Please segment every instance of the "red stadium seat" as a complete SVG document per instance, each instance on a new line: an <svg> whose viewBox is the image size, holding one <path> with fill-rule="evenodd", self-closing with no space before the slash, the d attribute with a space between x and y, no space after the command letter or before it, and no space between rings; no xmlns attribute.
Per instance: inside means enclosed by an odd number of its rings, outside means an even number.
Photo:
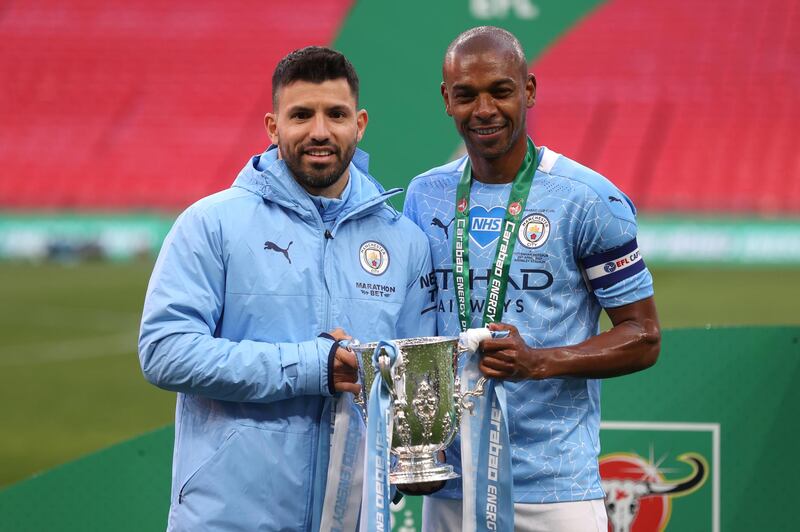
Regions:
<svg viewBox="0 0 800 532"><path fill-rule="evenodd" d="M532 66L539 82L534 132L538 141L583 162L613 179L643 210L723 213L800 214L800 155L795 147L800 113L800 14L796 1L778 1L765 3L679 0L656 2L617 0L606 3L556 43Z"/></svg>
<svg viewBox="0 0 800 532"><path fill-rule="evenodd" d="M151 208L178 210L205 195L228 186L243 162L243 154L260 152L268 140L257 116L271 108L268 78L278 59L291 49L310 44L331 44L354 0L282 0L268 3L249 0L224 4L200 1L138 2L79 0L67 3L44 0L9 3L0 13L0 209L129 209ZM609 0L563 36L533 64L539 81L537 104L530 121L536 141L581 161L613 179L643 210L780 215L800 213L800 152L795 148L800 109L800 8L792 0L776 0L768 3L678 0L659 2Z"/></svg>
<svg viewBox="0 0 800 532"><path fill-rule="evenodd" d="M271 109L270 75L277 61L290 50L310 44L330 44L353 0L310 1L306 0L211 2L181 0L176 2L72 1L45 0L37 2L14 2L0 9L0 73L0 208L128 210L142 208L181 209L202 196L228 186L244 161L244 154L260 152L268 141L257 116Z"/></svg>

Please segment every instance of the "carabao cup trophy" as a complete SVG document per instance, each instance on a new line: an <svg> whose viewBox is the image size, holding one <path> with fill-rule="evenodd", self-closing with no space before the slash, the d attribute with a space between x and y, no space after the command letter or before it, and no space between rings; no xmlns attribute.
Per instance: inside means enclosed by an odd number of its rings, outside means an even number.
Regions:
<svg viewBox="0 0 800 532"><path fill-rule="evenodd" d="M391 440L391 453L398 458L390 471L389 479L392 484L405 484L440 481L459 477L450 465L439 462L438 452L449 446L457 433L462 409L471 410L470 396L477 396L483 392L483 378L473 391L461 393L458 376L458 356L464 350L456 337L423 337L391 341L399 351L396 363L392 365L383 349L375 356L379 342L363 344L353 343L348 348L355 352L359 360L359 369L362 385L360 396L355 398L366 421L368 416L376 414L367 411L367 398L378 370L389 390L394 427ZM377 367L372 363L377 359Z"/></svg>

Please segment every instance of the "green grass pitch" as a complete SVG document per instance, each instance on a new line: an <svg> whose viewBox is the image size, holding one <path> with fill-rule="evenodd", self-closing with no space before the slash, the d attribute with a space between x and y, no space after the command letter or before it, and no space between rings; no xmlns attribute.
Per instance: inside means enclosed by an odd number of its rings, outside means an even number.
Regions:
<svg viewBox="0 0 800 532"><path fill-rule="evenodd" d="M72 459L172 422L174 413L174 394L156 389L142 378L136 354L136 337L144 293L152 264L147 262L123 264L39 265L0 263L0 455L0 487L9 484ZM735 325L800 324L800 269L655 269L656 298L663 328Z"/></svg>

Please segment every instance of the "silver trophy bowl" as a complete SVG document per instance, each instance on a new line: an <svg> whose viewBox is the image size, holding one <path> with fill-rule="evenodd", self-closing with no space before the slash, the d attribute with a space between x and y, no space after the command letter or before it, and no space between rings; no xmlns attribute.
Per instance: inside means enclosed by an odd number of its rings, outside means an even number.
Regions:
<svg viewBox="0 0 800 532"><path fill-rule="evenodd" d="M450 465L439 461L438 452L449 446L457 433L461 409L472 410L466 397L482 394L481 384L472 392L460 393L457 371L460 350L458 337L423 337L394 340L400 352L395 368L389 368L387 355L378 353L379 370L389 385L394 423L390 452L398 458L390 473L390 481L393 485L446 480L459 477ZM355 399L366 421L368 414L366 407L368 398L375 376L373 357L377 342L363 344L355 343L347 346L359 357L361 392Z"/></svg>

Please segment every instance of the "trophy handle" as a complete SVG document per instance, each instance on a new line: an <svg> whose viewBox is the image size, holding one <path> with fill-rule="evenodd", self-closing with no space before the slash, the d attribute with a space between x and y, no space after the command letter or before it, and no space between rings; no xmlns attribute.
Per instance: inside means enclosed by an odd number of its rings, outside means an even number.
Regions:
<svg viewBox="0 0 800 532"><path fill-rule="evenodd" d="M461 409L468 411L470 415L474 415L475 402L474 398L480 397L484 395L487 378L482 376L476 382L474 389L461 393L456 392L456 400L460 407L457 411L459 415ZM509 331L503 330L501 331L491 331L491 337L495 339L508 337ZM472 352L469 348L459 345L458 352L459 356ZM457 378L456 390L460 390L460 379Z"/></svg>
<svg viewBox="0 0 800 532"><path fill-rule="evenodd" d="M404 405L406 400L405 381L406 361L401 349L397 348L396 358L393 364L391 358L386 352L382 345L383 342L379 342L375 349L379 352L377 356L377 369L381 374L384 384L387 388L389 393L392 398L394 403Z"/></svg>
<svg viewBox="0 0 800 532"><path fill-rule="evenodd" d="M353 395L353 403L357 406L360 413L364 422L367 423L367 409L366 402L363 398L361 393Z"/></svg>
<svg viewBox="0 0 800 532"><path fill-rule="evenodd" d="M473 399L484 395L487 378L485 377L480 377L477 381L474 389L460 394L456 393L458 403L462 409L468 411L470 415L474 414L475 403Z"/></svg>
<svg viewBox="0 0 800 532"><path fill-rule="evenodd" d="M390 358L382 350L377 358L378 364L378 368L383 378L384 383L389 387L390 392L393 391L394 385L394 381L391 370Z"/></svg>
<svg viewBox="0 0 800 532"><path fill-rule="evenodd" d="M361 385L361 391L357 394L353 394L353 402L358 408L364 422L365 424L367 421L367 403L366 398L369 392L366 388L365 383L365 376L361 358L353 349L354 346L359 346L361 342L357 339L348 340L346 339L339 342L339 346L355 354L358 366L358 381Z"/></svg>

